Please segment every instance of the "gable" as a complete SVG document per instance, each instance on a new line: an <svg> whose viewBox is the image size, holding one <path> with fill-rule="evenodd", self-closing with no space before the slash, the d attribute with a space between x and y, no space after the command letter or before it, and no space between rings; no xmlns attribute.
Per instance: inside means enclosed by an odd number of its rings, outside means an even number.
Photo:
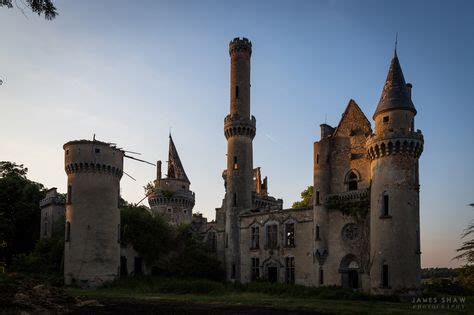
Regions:
<svg viewBox="0 0 474 315"><path fill-rule="evenodd" d="M351 99L348 104L344 113L338 125L333 134L334 137L345 137L362 134L366 136L372 133L371 125L369 121L365 115L355 101Z"/></svg>

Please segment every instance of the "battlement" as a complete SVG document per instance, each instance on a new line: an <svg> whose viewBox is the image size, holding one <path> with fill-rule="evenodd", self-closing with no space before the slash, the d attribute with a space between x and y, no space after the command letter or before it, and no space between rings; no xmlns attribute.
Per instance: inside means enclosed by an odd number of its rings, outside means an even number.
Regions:
<svg viewBox="0 0 474 315"><path fill-rule="evenodd" d="M248 39L244 37L241 40L239 37L235 37L229 44L229 53L232 57L232 54L242 52L247 52L250 56L252 52L252 43Z"/></svg>
<svg viewBox="0 0 474 315"><path fill-rule="evenodd" d="M249 136L252 140L255 136L256 130L256 119L252 115L250 119L237 115L227 115L224 120L224 133L227 139L230 137L239 135L240 136Z"/></svg>

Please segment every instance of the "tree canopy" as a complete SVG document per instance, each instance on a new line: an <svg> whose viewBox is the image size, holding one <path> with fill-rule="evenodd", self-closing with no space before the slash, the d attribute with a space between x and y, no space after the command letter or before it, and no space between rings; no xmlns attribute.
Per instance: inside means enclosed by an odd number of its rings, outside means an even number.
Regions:
<svg viewBox="0 0 474 315"><path fill-rule="evenodd" d="M314 192L313 186L308 186L305 190L301 192L301 200L293 203L292 208L297 208L309 206L313 196L313 190Z"/></svg>
<svg viewBox="0 0 474 315"><path fill-rule="evenodd" d="M45 190L43 185L29 180L26 176L28 169L22 165L18 165L12 162L2 161L0 164L0 242L8 244L2 255L5 260L9 264L13 255L29 252L33 249L39 236L40 222L40 214L39 201L45 197Z"/></svg>
<svg viewBox="0 0 474 315"><path fill-rule="evenodd" d="M27 8L33 12L39 15L44 14L45 19L50 20L54 19L58 15L57 10L53 3L53 1L49 0L29 0L21 1L21 4L25 7L20 7L17 2L18 1L12 0L0 0L0 7L13 8L13 3L20 10L23 12L24 8Z"/></svg>

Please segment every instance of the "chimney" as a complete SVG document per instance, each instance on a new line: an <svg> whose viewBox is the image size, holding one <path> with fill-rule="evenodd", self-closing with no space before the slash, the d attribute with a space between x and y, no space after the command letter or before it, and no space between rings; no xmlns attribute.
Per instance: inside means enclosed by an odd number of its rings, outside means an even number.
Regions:
<svg viewBox="0 0 474 315"><path fill-rule="evenodd" d="M156 179L158 183L161 179L162 175L161 168L162 163L159 159L159 161L157 161L157 170Z"/></svg>

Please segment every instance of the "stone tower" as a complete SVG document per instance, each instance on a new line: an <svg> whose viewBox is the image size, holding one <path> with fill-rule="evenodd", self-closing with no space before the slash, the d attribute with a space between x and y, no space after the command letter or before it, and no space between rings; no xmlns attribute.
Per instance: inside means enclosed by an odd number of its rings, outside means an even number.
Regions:
<svg viewBox="0 0 474 315"><path fill-rule="evenodd" d="M246 38L234 38L229 45L229 52L231 61L230 74L230 114L224 118L224 133L227 140L227 168L224 175L226 188L225 207L225 257L226 273L229 280L240 279L240 239L239 214L244 210L252 209L253 171L253 159L252 142L256 132L256 120L250 113L250 61L252 50L252 43Z"/></svg>
<svg viewBox="0 0 474 315"><path fill-rule="evenodd" d="M178 225L184 223L191 223L192 219L192 212L195 202L195 193L190 190L190 182L186 174L171 135L170 134L169 139L168 170L166 178L162 178L161 161L157 161L157 173L153 191L149 195L148 199L150 207L153 213L161 215L167 219L171 224Z"/></svg>
<svg viewBox="0 0 474 315"><path fill-rule="evenodd" d="M113 280L119 275L120 257L120 213L118 207L120 188L119 184L123 173L123 164L124 152L109 144L99 141L77 140L66 143L63 147L65 154L65 169L67 176L66 222L65 241L64 274L66 284L76 283L82 286L96 287L107 281Z"/></svg>
<svg viewBox="0 0 474 315"><path fill-rule="evenodd" d="M379 103L373 117L375 121L375 133L368 138L366 145L371 163L371 174L372 178L370 202L371 211L370 224L370 242L372 265L370 274L371 280L371 292L384 294L396 291L400 289L417 289L420 285L420 253L418 160L423 150L423 137L421 131L414 129L414 118L417 113L411 98L411 84L406 84L395 49L394 54Z"/></svg>

